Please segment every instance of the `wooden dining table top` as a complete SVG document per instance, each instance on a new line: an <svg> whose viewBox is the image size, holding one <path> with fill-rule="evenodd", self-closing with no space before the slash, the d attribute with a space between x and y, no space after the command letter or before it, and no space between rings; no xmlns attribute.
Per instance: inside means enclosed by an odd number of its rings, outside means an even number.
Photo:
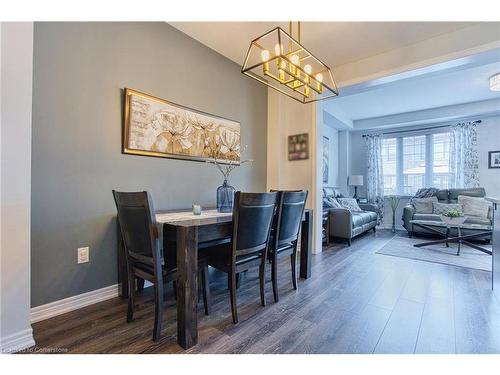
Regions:
<svg viewBox="0 0 500 375"><path fill-rule="evenodd" d="M166 224L174 226L180 226L187 227L211 225L226 223L232 221L232 212L223 213L219 212L215 209L206 209L199 215L193 214L191 210L186 209L184 210L160 210L155 212L156 220L157 224Z"/></svg>

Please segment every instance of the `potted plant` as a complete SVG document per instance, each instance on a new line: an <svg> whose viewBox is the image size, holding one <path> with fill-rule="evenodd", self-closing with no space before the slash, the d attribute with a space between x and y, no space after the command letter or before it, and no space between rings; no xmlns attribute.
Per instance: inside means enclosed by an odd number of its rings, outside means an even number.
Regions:
<svg viewBox="0 0 500 375"><path fill-rule="evenodd" d="M466 219L466 218L460 210L456 209L449 209L445 214L441 216L442 221L443 221L448 224L462 224Z"/></svg>

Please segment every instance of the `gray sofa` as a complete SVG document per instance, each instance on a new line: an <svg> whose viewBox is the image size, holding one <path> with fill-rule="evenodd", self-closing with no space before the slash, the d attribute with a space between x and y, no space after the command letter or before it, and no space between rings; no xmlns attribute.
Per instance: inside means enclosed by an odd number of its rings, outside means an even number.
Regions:
<svg viewBox="0 0 500 375"><path fill-rule="evenodd" d="M331 208L325 205L325 201L329 198L339 198L344 197L335 188L329 187L323 187L323 215L328 217L328 229L329 240L333 237L347 240L350 247L353 238L371 229L374 231L378 221L377 208L375 205L369 204L358 204L363 211L361 212L352 212L344 208Z"/></svg>
<svg viewBox="0 0 500 375"><path fill-rule="evenodd" d="M409 204L403 208L403 227L407 230L410 237L415 234L428 234L433 233L421 227L414 226L409 222L412 220L421 220L442 221L440 216L436 214L420 213L415 213L415 208L410 204ZM457 203L458 197L460 195L475 197L485 197L486 193L484 188L468 188L466 189L447 189L439 190L432 196L436 196L439 203ZM492 223L491 219L484 219L477 217L468 217L466 223L476 224L491 225ZM471 234L475 232L472 230L462 230L462 234ZM452 230L452 235L456 235L455 231Z"/></svg>

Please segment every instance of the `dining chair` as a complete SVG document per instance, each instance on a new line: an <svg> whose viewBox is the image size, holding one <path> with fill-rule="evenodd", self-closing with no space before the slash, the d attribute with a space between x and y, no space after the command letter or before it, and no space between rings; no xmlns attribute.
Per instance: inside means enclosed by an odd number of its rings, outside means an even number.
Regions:
<svg viewBox="0 0 500 375"><path fill-rule="evenodd" d="M136 289L136 281L140 279L139 288L142 290L143 280L148 280L153 284L154 288L155 316L153 334L153 341L159 340L162 327L162 319L164 300L163 285L168 282L176 280L177 274L174 262L165 262L166 258L159 246L159 236L151 197L148 192L119 192L112 190L117 209L119 225L123 241L127 271L127 276L129 287L129 294L127 314L127 322L133 321ZM205 261L204 267L200 267L203 283L203 289L205 312L208 315L208 302L207 298L208 293L208 265Z"/></svg>
<svg viewBox="0 0 500 375"><path fill-rule="evenodd" d="M278 274L277 270L278 262L278 257L284 255L290 255L292 279L293 288L297 290L297 277L296 273L297 253L297 248L299 237L299 233L308 193L308 191L277 191L277 205L275 219L273 223L272 233L269 250L269 258L271 262L271 270L273 293L275 302L279 302L278 283Z"/></svg>
<svg viewBox="0 0 500 375"><path fill-rule="evenodd" d="M236 278L238 274L258 265L259 269L260 294L262 306L265 306L265 279L266 261L269 242L269 237L278 193L250 193L236 192L234 200L232 237L229 243L220 245L205 249L209 265L228 274L233 323L238 323L236 292Z"/></svg>

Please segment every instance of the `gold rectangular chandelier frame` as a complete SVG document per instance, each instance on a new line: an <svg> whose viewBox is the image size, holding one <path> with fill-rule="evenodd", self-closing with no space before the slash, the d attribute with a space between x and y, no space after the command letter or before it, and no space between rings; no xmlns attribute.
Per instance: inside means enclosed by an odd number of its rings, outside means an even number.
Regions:
<svg viewBox="0 0 500 375"><path fill-rule="evenodd" d="M295 39L279 26L251 41L241 72L246 75L302 103L309 103L338 96L338 91L330 68L311 53ZM300 37L300 23L299 25L299 39Z"/></svg>

